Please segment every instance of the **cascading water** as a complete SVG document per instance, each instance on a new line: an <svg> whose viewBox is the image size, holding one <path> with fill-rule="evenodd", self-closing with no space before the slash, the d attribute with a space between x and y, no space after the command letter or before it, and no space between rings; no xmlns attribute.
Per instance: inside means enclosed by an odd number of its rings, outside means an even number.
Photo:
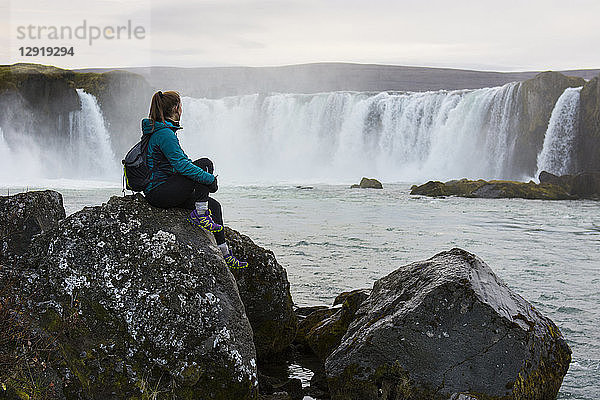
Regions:
<svg viewBox="0 0 600 400"><path fill-rule="evenodd" d="M510 164L517 132L519 83L512 83L501 87L469 90L416 93L378 93L336 92L305 95L293 94L247 95L214 100L206 99L184 98L183 130L180 135L183 146L192 158L207 155L214 160L219 173L226 175L229 182L315 181L328 182L353 181L363 176L373 176L388 181L412 181L463 177L478 178L504 178Z"/></svg>
<svg viewBox="0 0 600 400"><path fill-rule="evenodd" d="M70 163L74 167L76 177L83 178L105 179L118 176L117 164L110 143L110 135L105 125L103 115L95 97L81 89L77 89L81 104L81 110L70 113L69 117L70 133L69 137L71 154Z"/></svg>
<svg viewBox="0 0 600 400"><path fill-rule="evenodd" d="M119 183L120 170L110 145L110 137L105 125L101 110L94 96L85 92L81 89L76 89L82 106L80 110L57 116L56 123L58 132L51 132L47 135L39 135L35 122L35 117L24 112L20 118L30 121L26 129L16 129L10 126L0 131L0 185L26 185L31 186L48 184L47 179L110 180Z"/></svg>
<svg viewBox="0 0 600 400"><path fill-rule="evenodd" d="M578 128L580 101L580 94L582 87L575 88L567 88L557 101L553 109L545 136L542 150L539 154L537 160L537 169L536 178L540 172L545 171L558 175L563 175L573 172L574 166L573 164L574 160L572 156L574 149L574 143Z"/></svg>

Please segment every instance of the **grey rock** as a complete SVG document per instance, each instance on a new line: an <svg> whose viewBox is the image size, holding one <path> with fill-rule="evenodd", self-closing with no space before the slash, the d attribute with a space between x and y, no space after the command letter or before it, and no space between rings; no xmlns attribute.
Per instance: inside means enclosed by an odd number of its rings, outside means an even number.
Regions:
<svg viewBox="0 0 600 400"><path fill-rule="evenodd" d="M376 189L383 189L381 182L380 182L376 179L372 179L364 177L363 177L360 182L359 184L354 184L349 188L360 188L365 189L363 188Z"/></svg>
<svg viewBox="0 0 600 400"><path fill-rule="evenodd" d="M571 351L555 324L507 287L480 258L459 248L439 254L428 260L405 265L375 283L370 297L362 303L342 342L326 360L325 366L332 399L446 399L455 393L471 394L492 399L508 398L517 399L555 399L571 359Z"/></svg>
<svg viewBox="0 0 600 400"><path fill-rule="evenodd" d="M64 389L67 398L105 399L118 392L117 399L138 396L146 390L162 391L186 398L255 399L258 391L256 357L251 328L238 292L235 280L209 235L202 230L185 222L186 211L177 209L165 210L151 207L141 195L112 198L102 206L86 208L60 221L56 229L35 237L29 251L15 270L21 278L15 290L28 304L40 327L47 331L56 331L62 354L62 371L64 376L70 376L71 384Z"/></svg>
<svg viewBox="0 0 600 400"><path fill-rule="evenodd" d="M2 215L0 222L0 261L6 261L24 254L28 249L34 236L57 226L59 220L65 218L62 196L57 192L48 190L22 193L11 196L0 196L0 211Z"/></svg>
<svg viewBox="0 0 600 400"><path fill-rule="evenodd" d="M290 286L285 269L278 263L272 251L268 250L256 245L249 237L229 228L225 228L226 239L233 253L239 258L248 262L249 266L243 269L232 270L237 282L241 298L245 306L246 313L252 326L257 354L260 360L279 353L289 346L296 336L297 324L297 318L293 308L293 303L290 291Z"/></svg>
<svg viewBox="0 0 600 400"><path fill-rule="evenodd" d="M585 173L580 173L572 177L570 190L571 194L579 198L597 199L600 198L600 172L583 172Z"/></svg>
<svg viewBox="0 0 600 400"><path fill-rule="evenodd" d="M575 141L575 158L577 165L577 171L591 171L600 172L600 74L584 83L580 96L579 128Z"/></svg>

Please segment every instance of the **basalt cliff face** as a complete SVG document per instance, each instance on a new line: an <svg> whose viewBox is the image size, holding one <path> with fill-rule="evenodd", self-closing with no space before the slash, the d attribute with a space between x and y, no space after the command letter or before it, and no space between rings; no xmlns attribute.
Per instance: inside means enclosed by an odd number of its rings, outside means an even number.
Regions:
<svg viewBox="0 0 600 400"><path fill-rule="evenodd" d="M577 150L578 171L591 171L600 172L600 75L585 83L581 91L580 122L578 138L576 146Z"/></svg>
<svg viewBox="0 0 600 400"><path fill-rule="evenodd" d="M541 152L552 111L558 99L567 88L583 86L586 81L582 78L566 76L557 72L544 72L531 79L525 81L521 83L519 94L520 108L518 115L513 116L518 119L518 135L514 144L515 154L512 165L513 173L510 175L517 176L524 174L531 176L535 175L537 168L537 156Z"/></svg>

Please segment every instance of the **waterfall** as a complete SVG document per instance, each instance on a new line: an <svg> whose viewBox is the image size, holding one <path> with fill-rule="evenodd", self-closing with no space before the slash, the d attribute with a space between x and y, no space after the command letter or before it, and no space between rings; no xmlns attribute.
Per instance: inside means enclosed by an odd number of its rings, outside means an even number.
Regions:
<svg viewBox="0 0 600 400"><path fill-rule="evenodd" d="M472 90L442 91L418 93L406 92L367 93L363 92L336 92L312 94L287 94L251 95L212 99L184 98L181 142L190 157L208 156L215 161L217 172L227 176L227 180L241 183L283 181L341 182L354 181L363 176L372 176L388 181L417 181L425 179L474 178L506 178L517 133L519 82L500 87Z"/></svg>
<svg viewBox="0 0 600 400"><path fill-rule="evenodd" d="M20 117L23 123L17 127L8 125L0 129L0 185L26 185L31 186L48 184L48 179L103 180L110 180L119 185L120 169L110 146L110 137L104 122L101 110L94 96L85 92L81 89L76 89L80 100L81 109L67 113L56 115L54 120L47 121L47 126L39 127L35 116L23 112Z"/></svg>
<svg viewBox="0 0 600 400"><path fill-rule="evenodd" d="M81 110L69 113L69 131L70 163L73 169L73 175L79 178L107 179L118 175L118 165L110 143L110 136L105 124L101 110L95 97L81 89L76 89L81 102Z"/></svg>
<svg viewBox="0 0 600 400"><path fill-rule="evenodd" d="M567 88L557 101L551 115L544 139L543 147L537 158L537 177L541 171L546 171L558 175L562 175L572 173L574 168L574 160L572 156L574 149L574 143L578 128L580 100L580 94L582 87L575 88Z"/></svg>

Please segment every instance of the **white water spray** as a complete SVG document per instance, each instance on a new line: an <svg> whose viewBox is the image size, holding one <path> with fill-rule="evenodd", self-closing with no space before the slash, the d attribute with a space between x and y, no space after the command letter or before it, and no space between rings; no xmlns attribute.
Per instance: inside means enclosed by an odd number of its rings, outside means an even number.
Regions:
<svg viewBox="0 0 600 400"><path fill-rule="evenodd" d="M563 175L573 172L573 155L575 138L578 128L581 86L576 88L567 88L557 101L553 110L545 136L542 151L538 154L537 161L537 169L536 178L539 176L540 172L545 171L558 175Z"/></svg>
<svg viewBox="0 0 600 400"><path fill-rule="evenodd" d="M192 158L208 156L214 160L219 173L227 175L227 180L241 183L283 181L341 182L358 180L363 176L373 176L388 181L411 181L464 177L504 178L510 164L517 130L519 83L512 83L504 86L486 89L416 93L377 93L337 92L306 95L296 94L248 95L213 100L207 99L184 98L183 130L181 134L182 145Z"/></svg>
<svg viewBox="0 0 600 400"><path fill-rule="evenodd" d="M106 179L118 176L118 165L115 160L115 156L111 148L109 132L106 128L102 113L95 97L81 89L77 89L81 104L81 110L70 113L69 145L72 156L69 161L73 170L73 175L78 178L97 179Z"/></svg>
<svg viewBox="0 0 600 400"><path fill-rule="evenodd" d="M91 181L111 180L119 184L120 169L110 146L110 137L105 125L101 110L94 96L85 92L81 89L77 89L82 109L71 112L58 120L59 132L54 132L49 135L36 134L37 127L32 123L22 125L30 127L24 131L15 129L9 126L7 130L0 130L0 184L10 186L51 186L53 181L68 179ZM33 117L24 112L21 118L34 121Z"/></svg>

